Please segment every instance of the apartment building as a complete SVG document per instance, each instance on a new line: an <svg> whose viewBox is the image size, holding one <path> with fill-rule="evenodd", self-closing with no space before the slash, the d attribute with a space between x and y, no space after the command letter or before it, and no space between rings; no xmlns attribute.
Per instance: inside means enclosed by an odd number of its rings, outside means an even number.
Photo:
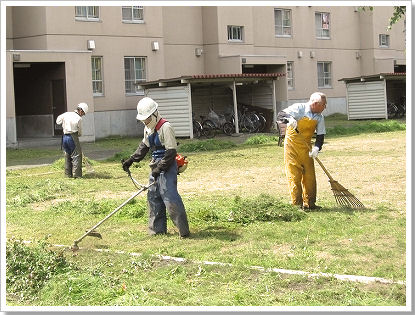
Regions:
<svg viewBox="0 0 415 315"><path fill-rule="evenodd" d="M333 7L303 6L282 7L276 6L144 6L76 6L6 6L6 13L6 109L7 147L18 147L19 139L34 137L57 138L62 131L54 123L56 117L64 111L73 110L79 102L89 103L90 111L83 120L83 135L80 141L90 141L112 135L140 135L143 127L134 120L137 101L146 94L169 97L179 89L183 107L165 101L166 117L180 126L178 136L191 137L191 117L206 112L209 106L220 112L235 101L253 101L257 106L271 109L274 113L297 101L305 101L313 91L325 92L329 98L327 114L346 111L346 86L340 79L383 73L406 72L404 20L399 21L389 32L386 28L394 7L375 7L373 11L362 11L353 6Z"/></svg>

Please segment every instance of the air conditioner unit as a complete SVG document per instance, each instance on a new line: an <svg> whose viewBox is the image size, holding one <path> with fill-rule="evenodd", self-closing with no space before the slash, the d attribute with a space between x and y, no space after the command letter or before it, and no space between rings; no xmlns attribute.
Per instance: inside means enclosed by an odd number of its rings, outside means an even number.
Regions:
<svg viewBox="0 0 415 315"><path fill-rule="evenodd" d="M298 51L297 54L298 58L302 58L303 54L303 52L302 51Z"/></svg>
<svg viewBox="0 0 415 315"><path fill-rule="evenodd" d="M315 51L310 51L310 58L315 58Z"/></svg>

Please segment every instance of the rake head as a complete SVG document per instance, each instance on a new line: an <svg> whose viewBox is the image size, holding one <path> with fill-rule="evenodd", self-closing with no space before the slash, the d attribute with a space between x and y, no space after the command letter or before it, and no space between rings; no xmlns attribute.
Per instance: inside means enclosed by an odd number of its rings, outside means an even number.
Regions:
<svg viewBox="0 0 415 315"><path fill-rule="evenodd" d="M365 208L365 207L361 201L360 201L344 187L341 184L334 180L329 180L333 194L338 205L353 208Z"/></svg>

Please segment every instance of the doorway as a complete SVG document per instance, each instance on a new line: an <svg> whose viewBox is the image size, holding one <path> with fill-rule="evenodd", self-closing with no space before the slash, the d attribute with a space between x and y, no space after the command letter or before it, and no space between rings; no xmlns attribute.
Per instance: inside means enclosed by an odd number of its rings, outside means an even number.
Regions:
<svg viewBox="0 0 415 315"><path fill-rule="evenodd" d="M13 65L16 118L16 130L17 138L51 137L59 135L63 132L55 127L56 117L66 111L66 95L65 66L65 62L39 62L27 63L15 62Z"/></svg>
<svg viewBox="0 0 415 315"><path fill-rule="evenodd" d="M55 136L60 135L62 135L63 132L62 125L60 125L56 124L56 119L58 116L66 111L66 107L65 84L63 79L60 79L51 81L52 105L53 116L54 128L54 134Z"/></svg>

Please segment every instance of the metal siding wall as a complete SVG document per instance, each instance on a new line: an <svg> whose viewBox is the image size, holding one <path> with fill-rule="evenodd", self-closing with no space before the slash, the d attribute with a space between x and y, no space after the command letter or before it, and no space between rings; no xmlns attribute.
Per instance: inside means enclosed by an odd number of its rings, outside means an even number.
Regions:
<svg viewBox="0 0 415 315"><path fill-rule="evenodd" d="M385 81L377 81L373 82L369 82L347 83L347 91L348 115L349 119L359 119L382 118L387 118L387 113L385 99L386 99L385 90Z"/></svg>
<svg viewBox="0 0 415 315"><path fill-rule="evenodd" d="M211 107L217 114L223 114L228 112L232 110L233 108L232 90L227 86L199 86L197 87L193 86L192 91L192 105L193 111L197 120L200 120L200 115L207 116Z"/></svg>
<svg viewBox="0 0 415 315"><path fill-rule="evenodd" d="M159 105L159 111L163 118L167 119L172 125L175 131L176 136L181 137L190 137L190 130L191 122L189 121L191 106L188 102L188 86L180 86L178 87L164 87L149 89L145 91L147 96L155 100Z"/></svg>

